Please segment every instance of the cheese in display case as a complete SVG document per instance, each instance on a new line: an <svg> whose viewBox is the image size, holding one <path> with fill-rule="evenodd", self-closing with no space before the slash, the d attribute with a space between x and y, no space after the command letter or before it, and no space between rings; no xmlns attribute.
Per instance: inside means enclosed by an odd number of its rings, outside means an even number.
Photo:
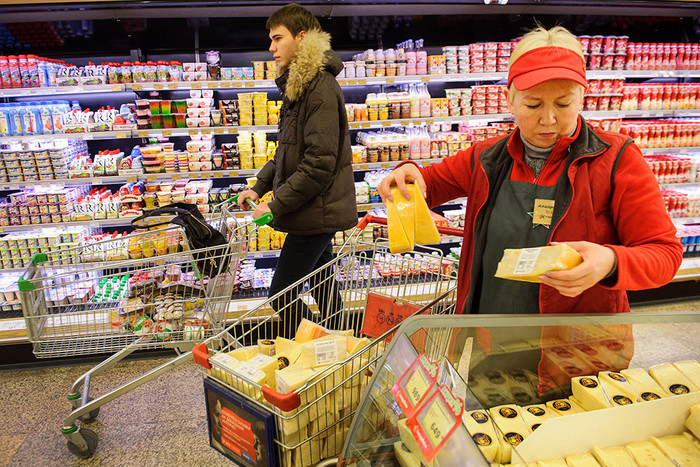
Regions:
<svg viewBox="0 0 700 467"><path fill-rule="evenodd" d="M691 376L700 356L695 349L674 343L673 325L684 322L684 332L700 332L697 312L670 314L644 312L621 315L554 316L459 316L430 320L415 317L406 322L389 345L362 399L342 453L342 466L380 455L394 457L403 466L422 458L414 452L417 447L408 437L404 415L386 403L376 404L409 368L408 355L424 354L439 366L438 384L446 383L454 394L460 394L465 407L461 420L474 445L464 446L460 463L443 465L551 465L584 466L696 465L694 455L700 454L700 442L692 432L700 428L700 391L693 389ZM514 375L526 376L531 372L533 379L521 378L532 390L533 403L517 403L521 386L513 386ZM580 373L574 376L562 365L553 365L546 358L553 350L568 363L575 356ZM686 384L688 392L673 394L663 389L674 384ZM468 454L476 446L478 456ZM590 359L595 359L599 364L591 365Z"/></svg>

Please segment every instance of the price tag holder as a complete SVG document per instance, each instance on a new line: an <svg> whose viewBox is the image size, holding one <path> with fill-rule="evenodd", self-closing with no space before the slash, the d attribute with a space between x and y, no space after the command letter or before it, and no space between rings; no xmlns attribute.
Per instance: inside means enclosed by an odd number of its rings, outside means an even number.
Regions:
<svg viewBox="0 0 700 467"><path fill-rule="evenodd" d="M126 183L133 183L137 182L137 177L135 176L131 176L133 177L127 177L126 181L128 182Z"/></svg>
<svg viewBox="0 0 700 467"><path fill-rule="evenodd" d="M461 424L464 406L462 401L454 397L447 386L441 385L437 391L433 392L416 413L408 418L407 425L414 436L418 445L428 462L432 462L449 438Z"/></svg>
<svg viewBox="0 0 700 467"><path fill-rule="evenodd" d="M160 83L154 83L154 89L158 90L162 90L164 87L164 85Z"/></svg>
<svg viewBox="0 0 700 467"><path fill-rule="evenodd" d="M168 89L178 89L178 83L174 82L170 83L168 83Z"/></svg>
<svg viewBox="0 0 700 467"><path fill-rule="evenodd" d="M436 385L438 370L438 366L430 361L424 354L420 354L392 388L392 392L403 412L409 417L414 414L421 405L435 389Z"/></svg>
<svg viewBox="0 0 700 467"><path fill-rule="evenodd" d="M132 90L136 91L138 90L139 92L143 88L141 84L132 84Z"/></svg>

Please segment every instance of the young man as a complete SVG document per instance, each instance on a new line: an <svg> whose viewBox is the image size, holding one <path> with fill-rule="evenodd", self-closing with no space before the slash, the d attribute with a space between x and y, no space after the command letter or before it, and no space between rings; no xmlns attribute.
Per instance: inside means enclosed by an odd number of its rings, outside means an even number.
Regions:
<svg viewBox="0 0 700 467"><path fill-rule="evenodd" d="M245 199L256 201L271 189L275 199L267 204L258 204L253 215L254 219L268 212L273 213L273 228L288 233L279 258L269 293L271 297L332 260L332 240L336 232L351 228L357 223L357 219L349 133L343 95L335 77L343 69L342 61L330 47L330 35L322 30L318 21L308 10L297 4L289 4L273 13L267 21L271 43L269 50L274 54L278 69L277 85L282 96L278 136L278 147L274 159L268 162L258 174L256 184L239 195L239 206L248 209ZM311 319L309 308L297 298L299 287L272 302L272 306L279 311L283 306L282 325L285 334L293 334L301 318ZM340 311L342 304L336 288L313 294L320 310L328 317ZM321 273L311 280L311 286L325 279Z"/></svg>

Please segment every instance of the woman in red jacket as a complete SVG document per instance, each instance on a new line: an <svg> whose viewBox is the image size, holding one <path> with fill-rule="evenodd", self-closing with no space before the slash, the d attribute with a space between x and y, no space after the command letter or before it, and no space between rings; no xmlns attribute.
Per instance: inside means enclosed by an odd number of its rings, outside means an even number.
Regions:
<svg viewBox="0 0 700 467"><path fill-rule="evenodd" d="M468 197L460 269L457 310L466 313L589 313L630 311L625 291L659 287L672 279L681 263L682 249L664 205L658 184L636 145L622 134L591 129L579 114L587 84L584 59L579 41L564 28L556 27L550 30L538 28L524 36L510 58L506 97L518 128L512 134L486 140L428 167L405 163L396 168L377 188L383 199L390 199L390 187L395 184L407 198L406 182L415 182L425 195L429 206L437 206L459 197ZM494 273L505 249L543 246L554 242L564 242L582 254L583 263L567 271L551 271L539 277L541 285L495 278Z"/></svg>

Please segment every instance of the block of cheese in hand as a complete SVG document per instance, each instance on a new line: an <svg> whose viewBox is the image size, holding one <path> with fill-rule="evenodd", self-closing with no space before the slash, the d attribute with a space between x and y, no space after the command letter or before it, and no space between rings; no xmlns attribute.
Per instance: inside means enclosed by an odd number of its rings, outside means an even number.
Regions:
<svg viewBox="0 0 700 467"><path fill-rule="evenodd" d="M612 406L596 376L590 376L572 377L571 386L573 395L586 411L590 411L607 408Z"/></svg>
<svg viewBox="0 0 700 467"><path fill-rule="evenodd" d="M622 369L620 372L628 381L632 386L635 391L643 401L653 400L665 397L669 394L649 375L647 371L641 368L631 368L629 369Z"/></svg>
<svg viewBox="0 0 700 467"><path fill-rule="evenodd" d="M692 435L685 433L681 435L672 435L659 438L651 437L651 441L668 457L674 461L680 467L696 467L700 465L700 450L691 442Z"/></svg>
<svg viewBox="0 0 700 467"><path fill-rule="evenodd" d="M537 277L549 271L568 270L582 263L582 257L577 251L565 244L558 244L549 246L523 249L506 249L501 260L498 265L495 277L514 280L532 282L540 282Z"/></svg>
<svg viewBox="0 0 700 467"><path fill-rule="evenodd" d="M685 360L672 363L676 369L677 369L685 376L694 384L696 388L700 388L700 362L693 360Z"/></svg>
<svg viewBox="0 0 700 467"><path fill-rule="evenodd" d="M500 444L498 441L498 435L491 419L487 412L482 410L475 410L463 413L463 421L468 432L488 462L497 462L500 458L499 454Z"/></svg>
<svg viewBox="0 0 700 467"><path fill-rule="evenodd" d="M387 224L390 247L391 254L398 254L408 252L412 250L414 246L415 232L415 209L413 203L409 200L407 200L397 187L392 187L391 190L392 201L386 202L387 212Z"/></svg>
<svg viewBox="0 0 700 467"><path fill-rule="evenodd" d="M593 455L586 452L587 453L579 453L570 455L565 458L568 465L568 467L600 467L600 465L595 459Z"/></svg>
<svg viewBox="0 0 700 467"><path fill-rule="evenodd" d="M440 243L440 236L432 216L431 215L426 202L416 183L409 185L409 191L413 191L411 196L415 201L415 243L423 245Z"/></svg>
<svg viewBox="0 0 700 467"><path fill-rule="evenodd" d="M594 446L592 452L596 459L602 467L637 467L632 457L627 451L625 447L619 446L610 447L603 449Z"/></svg>
<svg viewBox="0 0 700 467"><path fill-rule="evenodd" d="M529 431L531 433L541 425L544 421L548 419L551 415L545 404L534 404L520 408L520 415Z"/></svg>
<svg viewBox="0 0 700 467"><path fill-rule="evenodd" d="M598 379L613 406L622 405L629 405L638 401L638 395L630 383L626 379L623 374L609 371L598 372Z"/></svg>
<svg viewBox="0 0 700 467"><path fill-rule="evenodd" d="M698 389L691 381L672 364L667 362L653 366L649 368L649 374L655 379L657 383L671 395L677 395L697 391Z"/></svg>
<svg viewBox="0 0 700 467"><path fill-rule="evenodd" d="M639 467L674 467L674 465L662 451L653 443L649 440L640 440L626 445L627 452L632 456Z"/></svg>
<svg viewBox="0 0 700 467"><path fill-rule="evenodd" d="M690 408L690 414L684 423L687 428L693 433L698 440L700 440L700 403L696 404Z"/></svg>

